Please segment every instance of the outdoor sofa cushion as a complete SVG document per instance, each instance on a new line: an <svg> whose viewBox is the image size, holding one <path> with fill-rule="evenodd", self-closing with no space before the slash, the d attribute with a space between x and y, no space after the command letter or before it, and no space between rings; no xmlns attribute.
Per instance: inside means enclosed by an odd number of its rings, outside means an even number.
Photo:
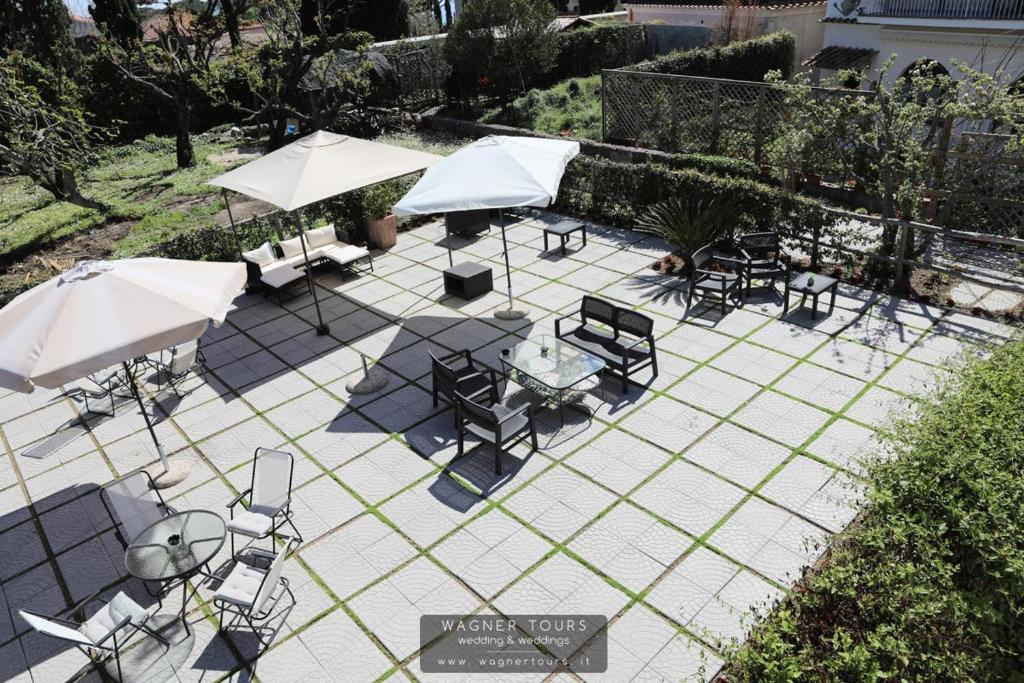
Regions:
<svg viewBox="0 0 1024 683"><path fill-rule="evenodd" d="M227 528L231 533L236 533L255 538L259 538L263 537L269 533L273 525L273 521L271 517L265 514L258 512L248 510L236 516L227 523Z"/></svg>
<svg viewBox="0 0 1024 683"><path fill-rule="evenodd" d="M243 258L262 267L270 265L276 261L276 256L269 242L265 241L261 246L253 250L249 251L243 253Z"/></svg>
<svg viewBox="0 0 1024 683"><path fill-rule="evenodd" d="M279 244L285 259L291 259L295 257L302 257L303 249L300 236L279 242Z"/></svg>
<svg viewBox="0 0 1024 683"><path fill-rule="evenodd" d="M266 572L243 563L239 561L213 595L214 599L235 604L244 607L251 607L258 593Z"/></svg>
<svg viewBox="0 0 1024 683"><path fill-rule="evenodd" d="M137 626L145 625L149 618L149 613L135 602L123 592L118 592L111 600L80 626L79 631L94 643L98 643L102 640L126 617L130 617L130 624Z"/></svg>
<svg viewBox="0 0 1024 683"><path fill-rule="evenodd" d="M325 226L305 232L308 246L314 249L332 244L338 240L333 223Z"/></svg>

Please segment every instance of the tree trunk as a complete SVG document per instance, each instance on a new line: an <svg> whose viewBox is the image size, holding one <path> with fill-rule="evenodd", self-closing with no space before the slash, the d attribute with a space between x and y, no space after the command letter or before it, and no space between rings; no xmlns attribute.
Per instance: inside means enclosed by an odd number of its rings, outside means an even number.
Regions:
<svg viewBox="0 0 1024 683"><path fill-rule="evenodd" d="M225 25L229 36L231 47L237 47L241 44L238 17L234 4L234 0L221 0L221 6L225 19Z"/></svg>
<svg viewBox="0 0 1024 683"><path fill-rule="evenodd" d="M83 197L79 189L74 171L70 170L54 170L53 175L53 181L52 186L48 183L44 185L59 201L63 201L86 208L95 209L102 209L107 208L103 203Z"/></svg>
<svg viewBox="0 0 1024 683"><path fill-rule="evenodd" d="M176 160L178 169L193 167L195 163L194 152L190 135L190 128L192 109L191 102L180 100L176 102Z"/></svg>
<svg viewBox="0 0 1024 683"><path fill-rule="evenodd" d="M286 111L280 110L272 120L270 128L270 136L268 146L268 151L273 151L283 146L287 131L288 116Z"/></svg>

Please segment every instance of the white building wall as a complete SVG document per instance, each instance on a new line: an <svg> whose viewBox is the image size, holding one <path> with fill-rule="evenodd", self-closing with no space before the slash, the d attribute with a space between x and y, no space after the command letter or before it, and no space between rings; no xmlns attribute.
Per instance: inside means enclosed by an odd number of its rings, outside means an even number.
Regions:
<svg viewBox="0 0 1024 683"><path fill-rule="evenodd" d="M897 77L909 66L920 59L932 59L942 64L954 78L961 74L954 62L960 62L991 74L1001 66L1007 71L1010 81L1024 73L1024 50L1021 46L1019 37L1007 32L940 30L885 26L877 24L842 24L826 23L825 28L824 45L871 48L878 51L872 59L870 69L873 73L892 55L897 55L888 74L889 82Z"/></svg>
<svg viewBox="0 0 1024 683"><path fill-rule="evenodd" d="M824 29L821 19L825 16L825 3L795 7L755 10L755 23L760 34L784 30L791 31L796 37L797 64L818 52L823 47ZM631 21L635 23L652 22L656 21L674 25L701 26L713 28L721 22L723 9L716 6L663 6L631 5L627 4Z"/></svg>

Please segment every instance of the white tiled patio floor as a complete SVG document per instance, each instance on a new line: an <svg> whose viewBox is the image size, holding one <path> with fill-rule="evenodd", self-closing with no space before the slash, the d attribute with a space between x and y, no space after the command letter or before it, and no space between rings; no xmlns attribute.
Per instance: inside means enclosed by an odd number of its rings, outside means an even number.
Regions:
<svg viewBox="0 0 1024 683"><path fill-rule="evenodd" d="M333 334L318 338L308 326L316 317L308 294L280 307L258 296L242 296L225 325L203 338L209 372L185 398L157 394L158 433L173 457L194 464L188 482L166 492L173 507L217 510L247 485L252 451L258 446L285 448L296 455L294 510L305 542L286 567L297 601L271 648L261 653L244 633L218 636L206 586L189 614L196 636L174 631L176 646L163 658L149 643L133 649L138 680L447 680L420 673L418 627L421 613L605 613L609 618L610 670L580 679L608 681L708 679L719 669L722 642L744 636L752 614L768 609L856 513L858 457L874 447L874 429L916 392L928 391L938 367L959 351L1002 340L1011 330L1000 325L843 286L836 314L813 325L804 311L779 322L780 298L763 293L724 318L700 308L684 322L685 285L647 269L664 244L637 234L592 227L589 247L564 256L541 254L541 215L508 227L515 293L530 320L503 322L491 315L505 300L500 236L496 231L459 249L455 259L484 260L494 268L496 291L471 303L443 297L440 270L448 265L439 224L401 235L397 247L375 259L375 271L344 280L332 272L319 274L318 293ZM89 419L90 431L46 460L21 455L85 411L70 388L0 397L0 679L51 681L70 677L84 662L78 653L29 634L16 610L57 611L95 590L126 590L146 605L153 601L125 575L121 551L97 497L97 486L156 459L140 417L129 404L110 420ZM622 396L615 381L584 399L588 412L569 410L562 429L553 410L542 411L541 450L516 447L496 479L490 453L473 453L442 474L455 451L451 414L431 407L428 352L471 348L478 360L495 365L501 349L546 331L588 291L635 308L655 318L662 375ZM380 361L392 378L382 394L353 397L344 387L360 369L360 352ZM541 674L480 678L543 680Z"/></svg>

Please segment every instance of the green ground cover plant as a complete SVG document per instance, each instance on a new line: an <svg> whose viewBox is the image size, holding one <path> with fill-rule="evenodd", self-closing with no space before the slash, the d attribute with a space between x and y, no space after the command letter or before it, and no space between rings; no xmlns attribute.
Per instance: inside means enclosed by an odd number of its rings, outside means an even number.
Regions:
<svg viewBox="0 0 1024 683"><path fill-rule="evenodd" d="M231 167L210 162L208 157L233 147L238 143L222 143L209 136L201 136L197 142L197 163L195 167L181 170L176 169L173 139L151 136L132 144L108 147L100 152L97 164L83 173L79 181L84 194L103 203L106 209L90 209L57 200L23 176L5 178L0 186L3 197L0 207L0 263L8 263L24 255L43 249L79 232L112 223L127 222L134 224L125 238L132 246L120 251L134 251L166 238L168 233L202 223L223 207L217 202L201 201L216 192L204 182Z"/></svg>
<svg viewBox="0 0 1024 683"><path fill-rule="evenodd" d="M993 351L989 359L965 361L952 372L945 384L918 403L918 418L898 416L886 437L886 455L867 463L868 504L860 522L839 538L825 564L757 629L752 639L736 654L724 677L730 681L840 680L845 681L1024 681L1024 434L1024 340L1019 338Z"/></svg>

